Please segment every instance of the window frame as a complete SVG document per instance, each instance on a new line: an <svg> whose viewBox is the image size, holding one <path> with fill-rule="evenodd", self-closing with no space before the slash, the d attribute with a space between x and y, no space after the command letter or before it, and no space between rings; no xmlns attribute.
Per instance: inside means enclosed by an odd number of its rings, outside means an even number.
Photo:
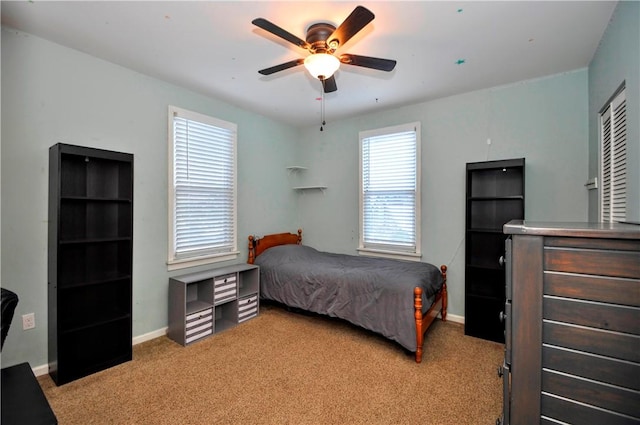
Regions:
<svg viewBox="0 0 640 425"><path fill-rule="evenodd" d="M624 82L615 92L599 112L599 171L600 185L599 198L599 217L601 222L622 222L626 220L626 193L627 187L626 180L628 161L626 150L627 131L626 126L626 93ZM624 104L624 117L615 116L619 107ZM622 120L623 128L623 137L619 141L620 132L615 130L621 130L617 126ZM605 120L609 118L608 131L605 131ZM609 134L607 147L605 144L605 134ZM617 156L619 150L623 151L623 157Z"/></svg>
<svg viewBox="0 0 640 425"><path fill-rule="evenodd" d="M420 261L422 256L421 249L421 129L421 125L419 121L414 122L359 132L359 242L358 251L361 255L399 259L415 261ZM364 171L363 144L364 140L372 137L389 135L408 132L415 131L416 154L415 163L415 191L414 226L415 246L413 250L408 250L394 247L393 245L375 244L367 244L365 241L365 223L364 210L365 206L364 191Z"/></svg>
<svg viewBox="0 0 640 425"><path fill-rule="evenodd" d="M232 260L236 259L240 253L238 249L237 208L237 125L217 118L169 105L168 110L168 228L168 250L167 265L169 271ZM191 256L180 257L176 255L176 188L174 180L176 167L175 159L174 116L219 128L232 132L232 146L233 185L232 218L233 228L231 249L221 252L206 252Z"/></svg>

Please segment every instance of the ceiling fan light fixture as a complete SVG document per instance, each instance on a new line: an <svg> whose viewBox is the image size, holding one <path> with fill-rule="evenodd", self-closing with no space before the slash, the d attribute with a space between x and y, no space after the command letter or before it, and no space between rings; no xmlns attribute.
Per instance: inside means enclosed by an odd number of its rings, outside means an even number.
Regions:
<svg viewBox="0 0 640 425"><path fill-rule="evenodd" d="M340 65L340 62L338 58L330 54L324 53L316 53L305 58L304 63L305 67L314 78L319 79L328 79L337 71Z"/></svg>

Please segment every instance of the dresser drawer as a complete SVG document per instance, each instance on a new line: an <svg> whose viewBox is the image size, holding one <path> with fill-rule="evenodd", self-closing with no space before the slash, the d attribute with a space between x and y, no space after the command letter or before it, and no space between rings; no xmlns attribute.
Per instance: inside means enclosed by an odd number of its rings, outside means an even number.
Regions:
<svg viewBox="0 0 640 425"><path fill-rule="evenodd" d="M615 358L567 348L547 344L542 347L542 368L557 371L569 376L581 377L588 380L602 382L608 385L626 388L636 392L640 392L640 382L637 378L640 374L640 364Z"/></svg>
<svg viewBox="0 0 640 425"><path fill-rule="evenodd" d="M257 316L258 312L258 296L254 295L238 300L238 321L243 322L249 319Z"/></svg>
<svg viewBox="0 0 640 425"><path fill-rule="evenodd" d="M636 251L608 250L576 248L569 248L551 247L545 246L544 251L544 270L551 271L574 273L580 273L584 274L628 278L640 278L640 252Z"/></svg>
<svg viewBox="0 0 640 425"><path fill-rule="evenodd" d="M214 304L217 304L235 299L237 295L237 283L236 274L228 274L230 275L219 276L214 279Z"/></svg>
<svg viewBox="0 0 640 425"><path fill-rule="evenodd" d="M578 405L586 413L596 410L614 412L621 416L629 418L640 418L640 405L637 401L637 392L622 387L612 386L604 383L553 371L554 370L542 369L542 393L557 397ZM601 424L621 423L612 419ZM586 423L574 420L568 423L579 424ZM546 413L542 409L542 414Z"/></svg>
<svg viewBox="0 0 640 425"><path fill-rule="evenodd" d="M556 272L544 272L544 294L549 295L573 299L579 299L630 306L640 307L640 279L617 278L602 276Z"/></svg>
<svg viewBox="0 0 640 425"><path fill-rule="evenodd" d="M636 363L640 363L640 351L637 349L638 345L638 336L629 334L564 323L544 320L542 328L543 334L543 343L545 344L622 360Z"/></svg>
<svg viewBox="0 0 640 425"><path fill-rule="evenodd" d="M625 333L640 336L640 308L614 304L572 299L545 295L543 299L543 318L549 320L605 330Z"/></svg>

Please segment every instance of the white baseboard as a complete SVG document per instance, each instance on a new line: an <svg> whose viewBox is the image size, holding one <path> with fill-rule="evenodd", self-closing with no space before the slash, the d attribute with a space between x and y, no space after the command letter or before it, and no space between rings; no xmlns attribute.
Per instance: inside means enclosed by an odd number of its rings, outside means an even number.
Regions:
<svg viewBox="0 0 640 425"><path fill-rule="evenodd" d="M137 336L132 339L132 345L136 345L165 335L167 334L168 327L165 327L160 329L141 335Z"/></svg>
<svg viewBox="0 0 640 425"><path fill-rule="evenodd" d="M142 335L140 335L132 338L132 345L136 345L159 337L166 335L168 329L169 328L165 327ZM44 364L36 367L32 367L33 372L35 376L39 376L48 374L48 364Z"/></svg>
<svg viewBox="0 0 640 425"><path fill-rule="evenodd" d="M465 323L465 317L463 316L455 315L447 313L447 317L446 315L447 321L463 324Z"/></svg>
<svg viewBox="0 0 640 425"><path fill-rule="evenodd" d="M48 364L47 364L35 367L32 368L32 369L35 376L39 376L48 374Z"/></svg>

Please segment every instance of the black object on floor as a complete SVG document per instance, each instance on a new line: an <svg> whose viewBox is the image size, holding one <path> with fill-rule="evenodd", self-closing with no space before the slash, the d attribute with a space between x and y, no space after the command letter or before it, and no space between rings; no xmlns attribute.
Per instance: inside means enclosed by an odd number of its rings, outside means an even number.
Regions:
<svg viewBox="0 0 640 425"><path fill-rule="evenodd" d="M14 314L14 312L18 302L18 296L14 292L0 287L0 306L1 314L0 329L0 351L1 351L8 333Z"/></svg>
<svg viewBox="0 0 640 425"><path fill-rule="evenodd" d="M1 391L1 411L0 424L5 425L43 425L58 424L57 419L48 402L29 364L25 362L17 365L1 369L0 373Z"/></svg>

